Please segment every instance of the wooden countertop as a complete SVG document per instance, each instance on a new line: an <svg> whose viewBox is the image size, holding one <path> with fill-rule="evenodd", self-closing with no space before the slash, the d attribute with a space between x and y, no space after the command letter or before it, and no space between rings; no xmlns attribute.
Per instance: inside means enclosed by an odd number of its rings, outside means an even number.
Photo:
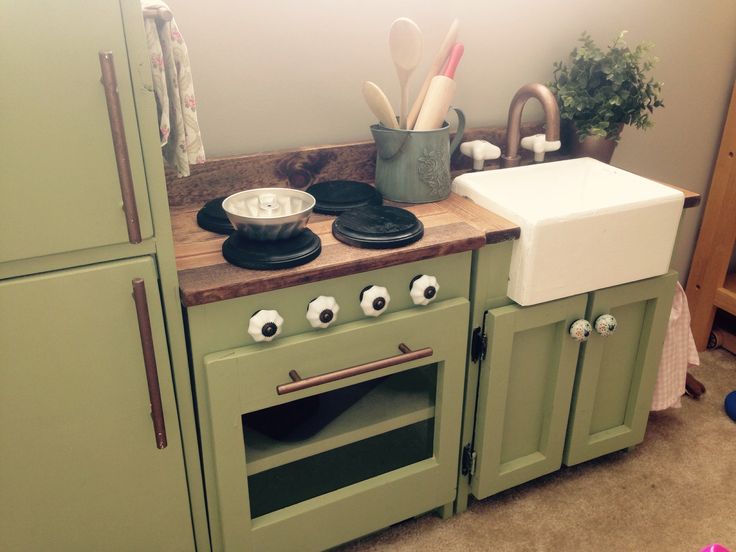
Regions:
<svg viewBox="0 0 736 552"><path fill-rule="evenodd" d="M230 264L222 257L221 246L226 237L198 228L196 221L197 207L172 207L171 214L181 298L184 306L193 306L371 270L480 248L484 245L518 238L521 232L518 226L476 205L466 198L452 194L449 198L440 202L414 205L396 204L414 213L424 224L424 235L421 240L407 246L393 249L363 249L346 245L336 240L331 231L333 217L313 213L308 226L322 240L322 252L316 259L302 266L272 271L243 269Z"/></svg>
<svg viewBox="0 0 736 552"><path fill-rule="evenodd" d="M331 233L332 217L315 214L310 218L309 228L322 239L322 253L314 260L299 267L274 271L259 271L240 268L230 264L222 258L221 247L225 237L199 228L196 223L196 213L207 200L245 189L271 186L304 189L316 181L341 179L371 182L375 168L375 146L371 141L358 143L315 147L217 159L192 167L192 176L178 180L169 170L167 181L181 298L184 306L193 306L307 283L479 248L483 245L519 238L520 227L454 194L442 202L415 205L395 204L413 212L424 223L425 233L421 240L411 245L395 249L373 250L347 246L336 240ZM487 127L466 130L464 140L484 139L496 144L505 143L505 128ZM451 160L452 177L468 171L472 162L457 151ZM685 208L697 206L701 198L698 194L679 188L685 195ZM543 131L538 124L523 124L522 136ZM523 164L531 163L531 153L522 150ZM565 155L553 151L548 160L566 159ZM486 163L486 170L498 168L498 161Z"/></svg>

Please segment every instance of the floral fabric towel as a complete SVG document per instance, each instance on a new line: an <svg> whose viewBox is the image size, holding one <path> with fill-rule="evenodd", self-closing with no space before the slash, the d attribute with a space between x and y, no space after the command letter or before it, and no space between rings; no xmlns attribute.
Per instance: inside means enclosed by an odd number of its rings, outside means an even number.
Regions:
<svg viewBox="0 0 736 552"><path fill-rule="evenodd" d="M148 49L150 53L154 92L159 116L159 127L163 157L169 165L176 169L178 176L189 176L191 164L204 163L205 157L197 116L191 69L186 45L173 18L169 22L156 17L144 17ZM141 0L142 8L168 7L163 2L152 0Z"/></svg>
<svg viewBox="0 0 736 552"><path fill-rule="evenodd" d="M659 371L651 406L651 410L661 410L672 407L679 408L681 404L681 397L685 393L686 379L688 367L699 365L699 358L690 326L690 314L686 294L678 281L676 287L661 359L659 367Z"/></svg>

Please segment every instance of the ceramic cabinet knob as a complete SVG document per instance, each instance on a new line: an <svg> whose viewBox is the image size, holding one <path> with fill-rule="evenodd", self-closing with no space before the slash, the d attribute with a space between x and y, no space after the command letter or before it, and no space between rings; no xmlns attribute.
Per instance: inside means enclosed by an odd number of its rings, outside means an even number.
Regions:
<svg viewBox="0 0 736 552"><path fill-rule="evenodd" d="M248 332L255 341L259 342L272 340L281 333L284 320L276 310L259 310L250 318Z"/></svg>
<svg viewBox="0 0 736 552"><path fill-rule="evenodd" d="M592 327L589 321L582 319L574 321L569 330L569 333L572 338L579 342L583 342L587 341L592 331Z"/></svg>
<svg viewBox="0 0 736 552"><path fill-rule="evenodd" d="M609 336L615 332L617 327L617 322L614 316L610 314L604 314L595 319L594 325L596 332L602 336Z"/></svg>
<svg viewBox="0 0 736 552"><path fill-rule="evenodd" d="M365 315L368 316L376 317L382 314L387 308L390 301L390 296L387 289L381 286L372 285L363 289L360 294L360 305Z"/></svg>
<svg viewBox="0 0 736 552"><path fill-rule="evenodd" d="M320 296L309 302L306 317L310 324L314 328L327 328L336 320L339 310L339 306L334 297L330 296Z"/></svg>
<svg viewBox="0 0 736 552"><path fill-rule="evenodd" d="M427 305L435 299L440 288L437 280L434 276L426 275L417 275L412 280L410 284L410 295L414 304L417 305Z"/></svg>

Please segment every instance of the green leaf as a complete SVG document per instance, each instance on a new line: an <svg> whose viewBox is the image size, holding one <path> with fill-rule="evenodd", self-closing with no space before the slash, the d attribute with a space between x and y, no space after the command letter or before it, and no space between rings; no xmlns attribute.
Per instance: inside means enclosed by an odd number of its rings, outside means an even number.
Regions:
<svg viewBox="0 0 736 552"><path fill-rule="evenodd" d="M631 49L625 42L626 31L622 31L605 50L598 47L587 32L583 32L578 39L578 44L571 52L567 60L553 63L553 81L548 85L558 100L561 118L574 121L581 136L587 135L617 137L620 123L633 125L639 128L649 128L652 124L649 115L656 108L665 106L661 97L662 84L647 75L658 60L649 54L654 44L644 42Z"/></svg>

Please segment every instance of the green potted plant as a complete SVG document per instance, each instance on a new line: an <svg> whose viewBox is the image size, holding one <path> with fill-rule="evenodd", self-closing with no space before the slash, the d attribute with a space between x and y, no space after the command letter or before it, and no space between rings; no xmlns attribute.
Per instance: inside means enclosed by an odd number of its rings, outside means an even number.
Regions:
<svg viewBox="0 0 736 552"><path fill-rule="evenodd" d="M590 156L606 162L610 161L624 125L632 125L643 130L653 125L650 116L654 109L664 105L661 96L661 84L647 75L658 59L649 55L653 44L643 43L631 49L623 39L627 31L622 31L615 40L605 51L598 47L587 33L583 32L579 39L580 45L573 49L567 62L560 61L554 64L553 79L549 86L557 98L563 125L567 127L567 137L573 157Z"/></svg>

